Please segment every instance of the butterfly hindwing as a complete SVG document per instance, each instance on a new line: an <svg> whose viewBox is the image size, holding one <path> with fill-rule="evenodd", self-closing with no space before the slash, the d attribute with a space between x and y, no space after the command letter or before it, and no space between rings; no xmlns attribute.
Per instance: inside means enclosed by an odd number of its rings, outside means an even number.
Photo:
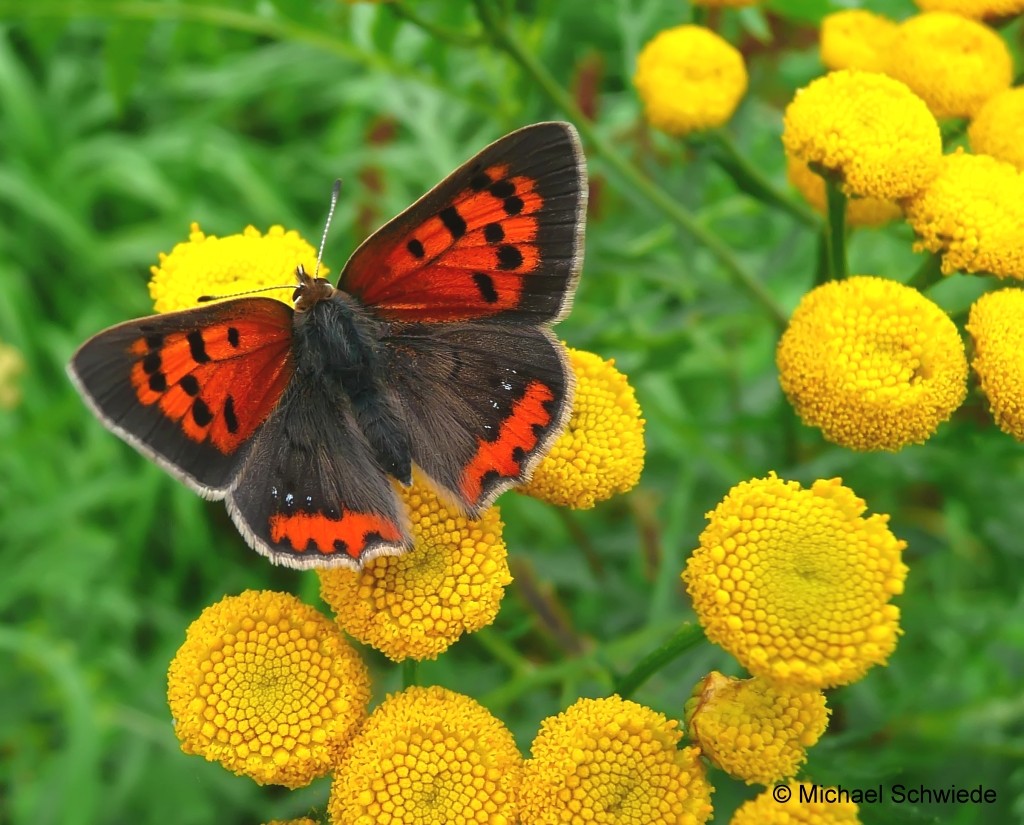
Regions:
<svg viewBox="0 0 1024 825"><path fill-rule="evenodd" d="M342 273L339 285L386 318L409 321L448 321L493 317L551 324L567 313L581 265L587 184L582 152L575 129L567 123L535 124L512 133L490 145L364 242L355 252Z"/></svg>
<svg viewBox="0 0 1024 825"><path fill-rule="evenodd" d="M339 566L359 567L368 557L398 554L411 545L397 494L361 430L346 399L326 390L323 384L302 380L294 382L272 416L258 433L227 501L228 511L249 545L275 562L296 568Z"/></svg>
<svg viewBox="0 0 1024 825"><path fill-rule="evenodd" d="M82 345L69 364L68 372L82 394L107 427L204 496L223 498L253 435L275 407L292 375L291 339L293 311L283 303L265 298L248 298L131 321L103 331Z"/></svg>
<svg viewBox="0 0 1024 825"><path fill-rule="evenodd" d="M547 329L497 322L458 322L447 324L393 324L392 332L383 342L395 395L409 425L414 460L434 482L444 488L472 515L478 515L504 490L527 479L535 465L565 426L572 404L573 380L563 347Z"/></svg>

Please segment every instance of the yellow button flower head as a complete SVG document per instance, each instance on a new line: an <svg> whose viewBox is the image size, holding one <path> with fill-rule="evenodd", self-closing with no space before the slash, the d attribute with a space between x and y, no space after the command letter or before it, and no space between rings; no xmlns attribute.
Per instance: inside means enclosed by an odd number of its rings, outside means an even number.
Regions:
<svg viewBox="0 0 1024 825"><path fill-rule="evenodd" d="M915 0L918 7L923 11L943 11L950 12L973 19L997 19L1010 17L1024 12L1024 0Z"/></svg>
<svg viewBox="0 0 1024 825"><path fill-rule="evenodd" d="M1020 140L1024 132L1024 87L1016 87L995 94L981 106L968 128L968 133L972 150L979 154L985 154L1014 165L1019 170L1024 171L1024 141Z"/></svg>
<svg viewBox="0 0 1024 825"><path fill-rule="evenodd" d="M862 226L871 227L884 225L901 216L903 212L898 205L892 201L873 197L858 197L847 192L846 224L850 226ZM821 176L812 171L806 163L792 156L787 156L787 174L790 181L813 208L824 215L827 211L825 180Z"/></svg>
<svg viewBox="0 0 1024 825"><path fill-rule="evenodd" d="M1017 289L1007 289L982 295L971 308L967 328L974 341L974 354L972 364L995 419L1000 428L1020 441L1024 441L1024 359L1020 356L1024 349L1024 291Z"/></svg>
<svg viewBox="0 0 1024 825"><path fill-rule="evenodd" d="M687 703L687 730L704 755L720 768L749 784L773 784L784 778L793 776L806 760L806 749L817 742L827 726L829 713L823 693L819 690L787 689L758 678L738 680L713 671L695 689L691 701Z"/></svg>
<svg viewBox="0 0 1024 825"><path fill-rule="evenodd" d="M939 174L926 189L904 203L905 215L919 238L914 247L942 254L942 271L947 274L959 270L971 273L989 273L997 276L1024 279L1024 174L1011 165L984 155L971 155L959 150L944 157Z"/></svg>
<svg viewBox="0 0 1024 825"><path fill-rule="evenodd" d="M801 801L813 799L810 795L815 787L808 783L789 782L788 787L790 795L785 801L778 801L774 796L776 789L767 790L739 807L728 825L859 825L858 807L856 803L844 801L829 802L821 801ZM801 787L804 794L801 798Z"/></svg>
<svg viewBox="0 0 1024 825"><path fill-rule="evenodd" d="M293 819L285 821L281 820L275 820L265 824L267 825L318 825L313 819L304 816L303 818Z"/></svg>
<svg viewBox="0 0 1024 825"><path fill-rule="evenodd" d="M696 747L677 748L682 735L677 722L639 704L614 696L604 699L580 699L561 714L545 719L532 745L532 757L525 762L522 786L522 825L552 825L571 822L619 823L625 825L692 825L706 822L711 815L710 795L712 791Z"/></svg>
<svg viewBox="0 0 1024 825"><path fill-rule="evenodd" d="M606 361L593 353L568 349L570 364L575 376L575 392L572 413L566 430L538 465L531 480L520 491L553 504L580 509L591 508L598 502L631 489L638 483L644 461L644 421L633 390L625 376L615 368L613 359Z"/></svg>
<svg viewBox="0 0 1024 825"><path fill-rule="evenodd" d="M835 12L824 17L821 24L820 53L822 62L829 70L856 69L876 72L882 71L887 59L888 42L896 28L896 23L883 16L859 9L852 9Z"/></svg>
<svg viewBox="0 0 1024 825"><path fill-rule="evenodd" d="M374 711L336 768L328 809L333 825L388 823L392 825L468 825L472 823L513 824L516 813L516 796L521 781L522 759L511 732L482 706L469 697L437 687L411 687L388 698Z"/></svg>
<svg viewBox="0 0 1024 825"><path fill-rule="evenodd" d="M634 82L644 106L647 119L654 127L673 135L681 136L694 131L720 126L729 120L746 90L748 81L747 73L741 54L720 36L700 26L685 25L663 31L646 44L639 54Z"/></svg>
<svg viewBox="0 0 1024 825"><path fill-rule="evenodd" d="M852 195L896 200L912 194L925 186L936 174L941 157L941 138L937 123L923 102L902 83L880 74L842 69L817 79L799 91L786 109L782 140L787 153L806 163L815 164L838 176Z"/></svg>
<svg viewBox="0 0 1024 825"><path fill-rule="evenodd" d="M916 290L885 278L858 276L821 285L803 297L779 343L776 355L782 389L805 425L820 428L825 439L855 450L898 450L909 444L923 442L960 406L966 395L967 364L963 344L955 325L941 309Z"/></svg>
<svg viewBox="0 0 1024 825"><path fill-rule="evenodd" d="M473 522L444 505L437 496L418 476L410 488L398 490L410 516L413 550L399 556L384 556L367 562L361 571L339 568L316 570L320 578L322 598L335 610L339 624L354 638L379 650L394 661L435 658L462 635L490 624L498 612L505 588L511 581L499 512L494 506Z"/></svg>
<svg viewBox="0 0 1024 825"><path fill-rule="evenodd" d="M905 542L896 539L887 527L888 515L863 516L866 503L837 479L815 481L809 490L773 475L740 483L707 517L709 522L682 575L707 638L730 652L754 675L788 687L825 688L857 681L873 665L885 663L897 642L899 611L889 600L902 592L907 569L900 559Z"/></svg>
<svg viewBox="0 0 1024 825"><path fill-rule="evenodd" d="M296 267L301 264L312 274L316 264L316 250L295 231L286 231L280 226L272 226L264 236L251 225L241 233L220 238L203 234L197 223L193 223L188 241L176 245L170 254L160 253L158 266L151 267L152 278L148 287L157 312L167 312L195 307L201 295L223 296L251 289L294 284ZM291 291L284 289L268 291L265 296L277 298L291 305ZM320 276L324 277L327 270L321 265Z"/></svg>
<svg viewBox="0 0 1024 825"><path fill-rule="evenodd" d="M17 349L0 341L0 409L12 409L17 406L21 398L21 392L19 384L19 376L24 372L25 364L24 359Z"/></svg>
<svg viewBox="0 0 1024 825"><path fill-rule="evenodd" d="M289 594L269 591L246 591L207 607L187 631L186 639L171 663L168 676L168 698L182 750L221 762L228 770L249 776L258 782L299 787L328 772L365 716L370 686L366 668L332 621Z"/></svg>
<svg viewBox="0 0 1024 825"><path fill-rule="evenodd" d="M887 74L905 83L924 100L935 116L939 118L972 116L989 97L1009 87L1012 79L1012 59L1005 43L994 31L978 22L948 12L927 12L908 19L899 25L889 44L889 60L885 70Z"/></svg>

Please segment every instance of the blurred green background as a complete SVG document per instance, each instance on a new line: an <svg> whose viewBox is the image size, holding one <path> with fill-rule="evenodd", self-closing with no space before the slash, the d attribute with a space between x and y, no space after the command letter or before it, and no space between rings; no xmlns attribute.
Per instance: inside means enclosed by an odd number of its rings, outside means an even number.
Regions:
<svg viewBox="0 0 1024 825"><path fill-rule="evenodd" d="M64 365L78 343L105 326L152 311L145 283L158 254L186 238L190 220L218 235L279 223L317 241L334 177L345 181L325 260L335 275L360 240L486 143L526 123L567 116L507 55L488 43L447 43L385 5L267 0L260 2L0 2L0 338L25 357L21 403L0 416L0 823L255 823L324 809L327 779L297 792L261 786L178 750L165 699L167 665L203 606L248 587L290 590L319 605L315 574L273 568L244 545L219 503L205 503L103 429L85 409L65 378ZM495 625L421 667L421 679L473 694L509 725L525 754L541 720L580 697L607 694L612 674L622 674L692 615L678 576L710 510L734 483L772 471L804 483L839 475L907 541L908 590L899 600L905 633L889 666L828 695L834 718L804 772L822 784L988 787L998 792L996 805L939 809L887 805L862 808L863 822L1024 822L1024 519L1021 448L994 428L977 393L929 443L894 454L860 455L830 445L799 424L779 390L773 356L779 328L691 237L677 229L586 140L593 188L585 268L573 314L558 329L570 345L612 357L631 378L647 420L648 463L639 489L588 512L567 514L512 493L500 500L515 577ZM715 233L788 312L812 285L819 250L817 230L740 192L702 145L669 139L646 128L630 81L637 51L656 32L689 19L682 0L507 2L506 27L594 121L594 130ZM785 191L780 114L795 89L823 71L817 55L817 21L839 5L817 0L779 0L762 9L713 15L711 23L747 56L751 89L728 129L746 157ZM678 719L693 684L711 668L740 672L727 654L704 643L645 684L633 698ZM853 233L850 271L906 280L919 264L907 226ZM414 13L470 40L481 30L472 3L416 2ZM987 283L960 276L928 292L958 319ZM757 791L714 772L716 823ZM367 649L377 700L401 685L398 669ZM914 11L908 0L862 4L899 18ZM1020 64L1020 25L1003 30Z"/></svg>

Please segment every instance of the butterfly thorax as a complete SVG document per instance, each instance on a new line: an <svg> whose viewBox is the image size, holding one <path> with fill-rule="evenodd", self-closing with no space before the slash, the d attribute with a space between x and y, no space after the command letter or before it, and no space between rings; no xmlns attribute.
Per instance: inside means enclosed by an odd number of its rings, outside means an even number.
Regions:
<svg viewBox="0 0 1024 825"><path fill-rule="evenodd" d="M293 355L297 380L293 384L319 394L339 416L351 413L381 468L403 483L411 482L411 449L408 427L387 387L381 342L386 325L349 293L331 287L329 294L324 291L304 305L297 302L293 330Z"/></svg>

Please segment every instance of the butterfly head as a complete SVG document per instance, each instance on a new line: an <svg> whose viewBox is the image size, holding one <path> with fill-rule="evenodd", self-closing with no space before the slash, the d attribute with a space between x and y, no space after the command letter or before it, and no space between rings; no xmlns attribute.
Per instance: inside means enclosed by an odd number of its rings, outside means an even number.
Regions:
<svg viewBox="0 0 1024 825"><path fill-rule="evenodd" d="M299 265L296 270L296 275L298 283L293 294L293 300L296 311L303 312L307 311L320 301L330 299L335 293L337 289L326 279L310 276L305 270L303 266Z"/></svg>

